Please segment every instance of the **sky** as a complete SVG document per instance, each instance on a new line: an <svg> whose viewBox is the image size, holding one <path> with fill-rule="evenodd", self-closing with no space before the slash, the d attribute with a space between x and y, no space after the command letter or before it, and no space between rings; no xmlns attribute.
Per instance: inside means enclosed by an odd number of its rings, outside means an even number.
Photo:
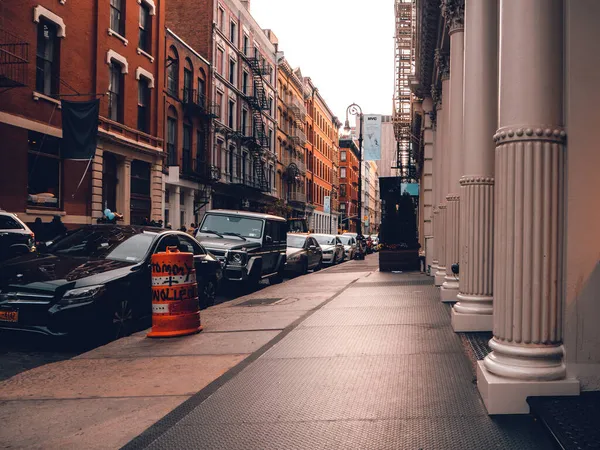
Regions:
<svg viewBox="0 0 600 450"><path fill-rule="evenodd" d="M271 29L279 39L279 50L284 52L286 58L293 68L300 67L303 76L311 78L332 111L344 123L347 106L354 102L361 106L364 114L391 114L394 88L394 0L251 0L250 12L263 29Z"/></svg>

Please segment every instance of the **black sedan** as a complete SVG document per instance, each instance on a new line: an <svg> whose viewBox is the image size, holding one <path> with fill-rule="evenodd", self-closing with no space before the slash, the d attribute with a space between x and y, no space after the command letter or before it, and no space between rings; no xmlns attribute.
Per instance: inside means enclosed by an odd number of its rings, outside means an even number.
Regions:
<svg viewBox="0 0 600 450"><path fill-rule="evenodd" d="M322 267L323 261L323 253L318 241L309 235L298 233L289 233L287 236L287 245L285 270L287 273L301 275L306 274L311 269L318 270Z"/></svg>
<svg viewBox="0 0 600 450"><path fill-rule="evenodd" d="M93 225L86 226L68 234L37 253L18 257L0 265L0 329L6 329L36 332L49 335L79 335L114 339L130 334L137 326L150 323L151 311L151 258L154 253L165 251L167 247L177 247L180 251L193 252L199 290L201 308L214 304L217 288L222 276L220 263L192 237L182 232L143 227L115 225Z"/></svg>

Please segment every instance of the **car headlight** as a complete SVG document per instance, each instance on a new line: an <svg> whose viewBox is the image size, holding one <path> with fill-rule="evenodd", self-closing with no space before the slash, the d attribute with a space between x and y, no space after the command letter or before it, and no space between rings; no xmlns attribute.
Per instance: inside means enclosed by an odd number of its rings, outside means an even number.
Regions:
<svg viewBox="0 0 600 450"><path fill-rule="evenodd" d="M105 289L105 285L95 285L86 287L69 290L65 293L59 302L60 305L73 305L73 304L89 302L103 293Z"/></svg>
<svg viewBox="0 0 600 450"><path fill-rule="evenodd" d="M298 262L300 260L301 256L299 255L294 255L287 258L287 262L293 263L294 262Z"/></svg>
<svg viewBox="0 0 600 450"><path fill-rule="evenodd" d="M331 250L327 250L322 252L324 253L322 254L331 254L334 252Z"/></svg>
<svg viewBox="0 0 600 450"><path fill-rule="evenodd" d="M228 257L228 262L233 265L242 266L246 264L247 260L247 254L239 252L229 252Z"/></svg>

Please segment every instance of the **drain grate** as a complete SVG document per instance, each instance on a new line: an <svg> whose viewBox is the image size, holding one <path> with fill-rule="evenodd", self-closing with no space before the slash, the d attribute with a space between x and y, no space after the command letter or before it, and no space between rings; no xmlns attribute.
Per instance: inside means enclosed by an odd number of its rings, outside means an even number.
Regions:
<svg viewBox="0 0 600 450"><path fill-rule="evenodd" d="M540 419L556 440L562 449L569 450L600 449L600 392L583 392L578 396L546 397L530 397L526 400L530 406L532 414Z"/></svg>
<svg viewBox="0 0 600 450"><path fill-rule="evenodd" d="M473 332L469 333L461 333L467 340L475 355L478 360L483 360L491 351L488 345L489 340L492 338L492 333L488 332Z"/></svg>
<svg viewBox="0 0 600 450"><path fill-rule="evenodd" d="M260 306L269 305L277 302L283 299L281 298L254 298L256 299L251 299L240 303L234 306L245 306L249 307L256 306Z"/></svg>

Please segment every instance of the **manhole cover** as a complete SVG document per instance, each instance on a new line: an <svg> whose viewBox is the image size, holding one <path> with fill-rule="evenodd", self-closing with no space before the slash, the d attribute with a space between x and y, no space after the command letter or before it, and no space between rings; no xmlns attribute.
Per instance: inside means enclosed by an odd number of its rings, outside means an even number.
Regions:
<svg viewBox="0 0 600 450"><path fill-rule="evenodd" d="M235 306L249 306L247 307L258 306L269 305L277 302L283 299L281 298L254 298L256 299L251 299L238 304Z"/></svg>

